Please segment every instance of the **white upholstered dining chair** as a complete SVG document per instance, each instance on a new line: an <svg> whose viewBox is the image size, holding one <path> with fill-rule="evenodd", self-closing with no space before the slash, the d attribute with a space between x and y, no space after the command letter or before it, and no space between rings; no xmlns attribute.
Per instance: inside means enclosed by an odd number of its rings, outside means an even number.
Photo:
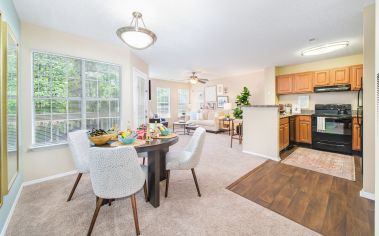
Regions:
<svg viewBox="0 0 379 236"><path fill-rule="evenodd" d="M166 153L166 184L165 197L168 197L168 192L170 173L171 170L191 170L199 197L201 197L201 195L194 168L199 164L200 158L202 150L205 137L206 129L199 127L195 131L190 141L185 148L181 151L174 151Z"/></svg>
<svg viewBox="0 0 379 236"><path fill-rule="evenodd" d="M140 165L138 159L137 153L134 147L102 148L95 147L90 149L90 174L92 185L94 192L97 197L96 207L87 236L90 235L93 229L99 211L105 200L111 201L111 200L130 196L136 232L137 236L140 234L135 194L144 187L146 199L146 173Z"/></svg>
<svg viewBox="0 0 379 236"><path fill-rule="evenodd" d="M85 130L80 130L68 133L68 142L70 151L71 151L75 166L78 172L78 174L76 180L68 198L67 201L71 200L77 186L83 174L89 172L89 156L90 142L88 138L87 131Z"/></svg>

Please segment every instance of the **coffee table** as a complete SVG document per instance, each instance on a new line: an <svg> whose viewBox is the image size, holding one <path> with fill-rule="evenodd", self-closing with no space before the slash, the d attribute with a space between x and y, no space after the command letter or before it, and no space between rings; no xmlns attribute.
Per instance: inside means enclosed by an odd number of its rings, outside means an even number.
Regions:
<svg viewBox="0 0 379 236"><path fill-rule="evenodd" d="M190 135L191 131L193 131L197 129L197 128L201 126L197 125L189 124L186 124L185 129L186 130L188 135Z"/></svg>
<svg viewBox="0 0 379 236"><path fill-rule="evenodd" d="M173 122L173 132L175 132L175 127L183 128L183 134L186 134L186 127L187 123L186 122L182 122L178 121L177 122Z"/></svg>

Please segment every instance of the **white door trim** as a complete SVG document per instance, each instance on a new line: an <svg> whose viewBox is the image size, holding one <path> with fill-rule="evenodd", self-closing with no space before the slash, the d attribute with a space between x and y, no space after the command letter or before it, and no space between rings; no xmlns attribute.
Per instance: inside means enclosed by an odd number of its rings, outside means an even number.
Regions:
<svg viewBox="0 0 379 236"><path fill-rule="evenodd" d="M146 82L147 84L148 79L148 75L134 67L133 68L132 72L133 74L133 111L132 117L133 121L133 127L137 127L138 123L138 77L143 78ZM144 101L146 102L146 109L148 109L148 101Z"/></svg>

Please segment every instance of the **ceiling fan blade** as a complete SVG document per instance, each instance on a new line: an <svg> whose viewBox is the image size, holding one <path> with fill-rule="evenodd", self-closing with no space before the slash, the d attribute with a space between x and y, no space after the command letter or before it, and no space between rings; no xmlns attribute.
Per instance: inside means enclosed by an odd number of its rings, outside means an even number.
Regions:
<svg viewBox="0 0 379 236"><path fill-rule="evenodd" d="M206 81L200 79L197 81L203 84L207 83L206 82Z"/></svg>
<svg viewBox="0 0 379 236"><path fill-rule="evenodd" d="M200 78L198 79L205 81L210 81L208 79Z"/></svg>

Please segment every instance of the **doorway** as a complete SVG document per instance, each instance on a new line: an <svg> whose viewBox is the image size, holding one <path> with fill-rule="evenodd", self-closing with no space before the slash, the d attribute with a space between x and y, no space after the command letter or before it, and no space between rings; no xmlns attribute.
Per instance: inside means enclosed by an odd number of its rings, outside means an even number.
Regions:
<svg viewBox="0 0 379 236"><path fill-rule="evenodd" d="M133 126L136 127L140 126L142 124L146 124L148 116L148 79L146 74L135 68L133 68L133 122Z"/></svg>

